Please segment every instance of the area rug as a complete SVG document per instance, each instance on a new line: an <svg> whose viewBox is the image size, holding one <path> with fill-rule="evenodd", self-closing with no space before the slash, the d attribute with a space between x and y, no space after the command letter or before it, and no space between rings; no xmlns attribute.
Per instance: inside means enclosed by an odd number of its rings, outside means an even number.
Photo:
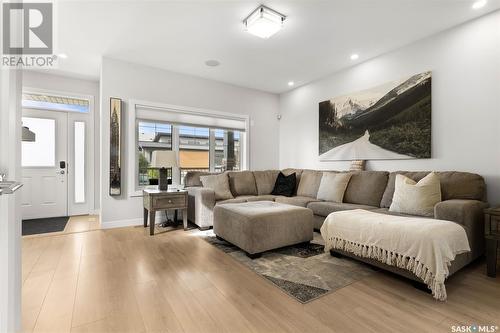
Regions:
<svg viewBox="0 0 500 333"><path fill-rule="evenodd" d="M225 241L217 239L211 229L201 235L203 239L232 257L301 303L306 303L372 275L376 270L372 267L349 258L336 258L325 252L322 238L319 233L315 233L315 238L309 245L300 244L266 252L259 258L252 260L239 248Z"/></svg>
<svg viewBox="0 0 500 333"><path fill-rule="evenodd" d="M68 215L64 217L45 218L37 219L22 220L22 234L23 236L27 235L40 234L46 233L63 231L69 219Z"/></svg>

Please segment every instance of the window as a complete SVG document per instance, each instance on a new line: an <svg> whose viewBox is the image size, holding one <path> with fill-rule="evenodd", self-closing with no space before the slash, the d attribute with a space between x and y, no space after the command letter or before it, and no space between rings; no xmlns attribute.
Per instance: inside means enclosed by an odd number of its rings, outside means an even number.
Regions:
<svg viewBox="0 0 500 333"><path fill-rule="evenodd" d="M158 185L159 171L150 167L152 152L156 150L172 150L172 125L163 123L146 121L138 121L137 129L138 129L137 135L138 145L137 143L138 155L138 182L139 186Z"/></svg>
<svg viewBox="0 0 500 333"><path fill-rule="evenodd" d="M239 131L227 130L215 129L215 171L220 172L229 170L236 171L241 171L241 156L240 133Z"/></svg>
<svg viewBox="0 0 500 333"><path fill-rule="evenodd" d="M137 162L138 176L138 188L150 185L157 185L158 171L150 167L152 153L156 150L173 150L178 151L178 170L172 170L169 176L173 178L173 183L182 184L186 173L190 171L203 171L222 172L228 170L242 170L242 158L241 139L243 132L233 130L181 125L177 125L147 120L137 120Z"/></svg>
<svg viewBox="0 0 500 333"><path fill-rule="evenodd" d="M185 175L188 171L210 171L210 129L201 127L179 126L179 163L181 183L182 183Z"/></svg>
<svg viewBox="0 0 500 333"><path fill-rule="evenodd" d="M38 94L30 93L23 93L22 98L22 108L30 108L50 110L61 111L65 111L83 113L89 113L89 101L84 99L47 95Z"/></svg>
<svg viewBox="0 0 500 333"><path fill-rule="evenodd" d="M27 117L22 117L22 124L30 129L30 131L34 132L36 136L36 141L30 142L22 141L22 167L55 167L56 131L55 119L50 119Z"/></svg>
<svg viewBox="0 0 500 333"><path fill-rule="evenodd" d="M85 203L85 122L81 121L75 121L74 124L74 186L74 199L75 203Z"/></svg>

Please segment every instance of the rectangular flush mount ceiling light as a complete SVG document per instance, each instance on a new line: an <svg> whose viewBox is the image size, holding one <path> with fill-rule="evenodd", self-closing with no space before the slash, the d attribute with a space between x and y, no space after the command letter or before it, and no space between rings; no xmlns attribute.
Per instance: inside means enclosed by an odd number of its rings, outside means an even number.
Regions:
<svg viewBox="0 0 500 333"><path fill-rule="evenodd" d="M245 25L248 32L256 36L263 38L269 38L281 29L284 21L286 17L278 12L271 9L262 5L255 10L243 21Z"/></svg>

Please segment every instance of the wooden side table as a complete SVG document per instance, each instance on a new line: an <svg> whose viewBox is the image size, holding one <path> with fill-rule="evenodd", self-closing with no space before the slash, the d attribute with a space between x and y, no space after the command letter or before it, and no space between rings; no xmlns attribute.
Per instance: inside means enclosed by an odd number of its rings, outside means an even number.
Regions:
<svg viewBox="0 0 500 333"><path fill-rule="evenodd" d="M143 192L144 218L144 227L147 227L148 221L148 217L149 215L150 235L154 235L155 221L155 217L156 211L161 211L176 210L182 210L183 214L183 224L184 230L187 230L187 218L188 196L188 192L184 190L174 190L162 191L155 189L145 189Z"/></svg>
<svg viewBox="0 0 500 333"><path fill-rule="evenodd" d="M497 247L500 242L500 207L496 207L494 208L490 208L485 210L485 234L486 246L487 268L487 275L490 277L496 277L497 255Z"/></svg>

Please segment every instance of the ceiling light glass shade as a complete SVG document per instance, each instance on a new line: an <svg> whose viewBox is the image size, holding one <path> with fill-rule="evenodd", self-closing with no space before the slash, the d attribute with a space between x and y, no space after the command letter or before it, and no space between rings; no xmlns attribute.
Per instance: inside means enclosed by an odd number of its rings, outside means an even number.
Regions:
<svg viewBox="0 0 500 333"><path fill-rule="evenodd" d="M267 39L279 31L282 27L285 16L271 9L264 6L260 6L245 19L244 23L248 32L258 37Z"/></svg>
<svg viewBox="0 0 500 333"><path fill-rule="evenodd" d="M472 6L473 9L479 9L485 6L487 2L486 0L479 0L475 2L474 2Z"/></svg>

